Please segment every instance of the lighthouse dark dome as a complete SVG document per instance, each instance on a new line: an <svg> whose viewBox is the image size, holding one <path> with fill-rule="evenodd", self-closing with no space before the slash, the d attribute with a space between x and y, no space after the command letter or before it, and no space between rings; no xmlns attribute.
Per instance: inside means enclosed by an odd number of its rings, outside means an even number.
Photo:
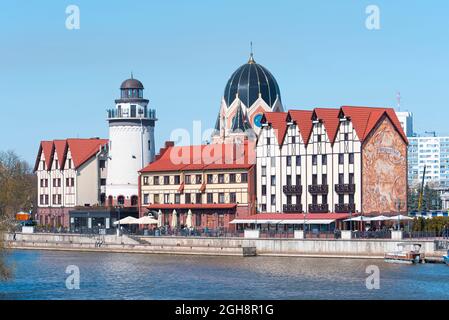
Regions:
<svg viewBox="0 0 449 320"><path fill-rule="evenodd" d="M133 78L131 78L122 82L120 89L144 89L144 87L142 83L138 80Z"/></svg>
<svg viewBox="0 0 449 320"><path fill-rule="evenodd" d="M229 79L224 92L224 98L227 105L229 107L238 95L239 98L249 109L259 97L260 96L272 109L277 99L281 102L281 96L279 87L275 78L265 67L255 62L252 56L251 56L247 64L243 65L236 70Z"/></svg>

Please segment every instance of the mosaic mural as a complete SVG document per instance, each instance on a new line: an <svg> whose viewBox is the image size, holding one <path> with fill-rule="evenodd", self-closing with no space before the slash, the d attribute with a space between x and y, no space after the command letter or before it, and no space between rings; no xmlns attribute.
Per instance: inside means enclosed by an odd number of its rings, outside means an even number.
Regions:
<svg viewBox="0 0 449 320"><path fill-rule="evenodd" d="M398 212L398 202L400 202L400 212L406 212L407 184L407 146L388 118L384 118L380 125L364 144L362 154L362 184L363 192L362 207L363 213L367 215L377 213L389 214Z"/></svg>

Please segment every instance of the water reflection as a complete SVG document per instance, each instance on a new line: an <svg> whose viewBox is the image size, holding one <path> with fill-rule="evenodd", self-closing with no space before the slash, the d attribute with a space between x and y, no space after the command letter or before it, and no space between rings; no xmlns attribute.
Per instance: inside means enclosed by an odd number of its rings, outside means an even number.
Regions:
<svg viewBox="0 0 449 320"><path fill-rule="evenodd" d="M12 252L7 261L16 265L15 277L12 281L0 284L0 298L5 299L449 299L449 268L443 265L430 265L408 266L387 264L380 260L325 259L309 258L253 257L249 258L123 254L36 251L24 251L18 250ZM367 290L365 285L366 269L368 265L377 265L381 272L381 290ZM65 288L66 270L67 265L78 265L81 275L80 290L69 290Z"/></svg>

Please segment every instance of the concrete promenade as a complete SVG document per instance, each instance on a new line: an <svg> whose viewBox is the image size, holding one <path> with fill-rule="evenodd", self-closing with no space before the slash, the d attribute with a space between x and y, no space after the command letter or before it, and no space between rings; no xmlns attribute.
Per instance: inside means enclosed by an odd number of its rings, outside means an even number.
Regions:
<svg viewBox="0 0 449 320"><path fill-rule="evenodd" d="M199 255L250 256L256 255L263 256L294 256L317 257L354 258L367 258L380 259L384 257L384 253L397 250L397 244L401 242L414 242L422 244L422 252L429 258L441 258L444 252L435 250L434 240L411 240L369 239L365 240L357 239L346 240L322 239L255 239L233 238L208 238L186 237L157 237L102 235L55 234L41 233L28 234L18 233L14 234L5 234L6 245L10 248L25 249L108 252L130 253L167 254Z"/></svg>

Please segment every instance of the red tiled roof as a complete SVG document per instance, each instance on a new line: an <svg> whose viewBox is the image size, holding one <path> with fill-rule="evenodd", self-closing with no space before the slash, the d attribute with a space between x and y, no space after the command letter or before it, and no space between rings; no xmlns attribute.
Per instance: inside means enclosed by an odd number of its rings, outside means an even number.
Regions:
<svg viewBox="0 0 449 320"><path fill-rule="evenodd" d="M307 145L309 141L310 136L312 132L313 124L311 119L312 117L313 111L307 110L289 110L288 113L290 117L296 124L302 137L304 144Z"/></svg>
<svg viewBox="0 0 449 320"><path fill-rule="evenodd" d="M195 171L219 169L219 170L228 169L249 169L255 164L255 153L253 143L245 143L240 145L234 144L215 144L191 146L170 146L150 164L141 170L141 172L189 171Z"/></svg>
<svg viewBox="0 0 449 320"><path fill-rule="evenodd" d="M316 115L318 119L322 120L323 123L327 133L329 139L332 145L334 143L339 127L340 121L338 115L339 117L340 110L338 109L322 108L315 108L314 110L314 114Z"/></svg>
<svg viewBox="0 0 449 320"><path fill-rule="evenodd" d="M379 108L365 107L343 106L341 109L344 115L350 118L360 140L363 142L375 127L385 113L396 129L404 140L404 141L408 143L408 140L396 115L394 109L390 108Z"/></svg>
<svg viewBox="0 0 449 320"><path fill-rule="evenodd" d="M43 154L44 152L45 165L46 163L47 170L50 170L53 156L53 152L54 148L53 141L42 141L41 143L42 149Z"/></svg>
<svg viewBox="0 0 449 320"><path fill-rule="evenodd" d="M153 204L145 206L149 209L172 209L176 210L189 209L231 209L235 208L238 204Z"/></svg>
<svg viewBox="0 0 449 320"><path fill-rule="evenodd" d="M66 155L67 140L54 140L55 150L58 156L59 167L62 168L65 161Z"/></svg>
<svg viewBox="0 0 449 320"><path fill-rule="evenodd" d="M273 220L314 220L333 219L338 220L347 219L349 216L349 214L339 213L328 213L318 214L320 213L314 214L310 213L306 215L304 214L296 214L274 213L259 213L261 214L252 215L239 218L237 219L242 220Z"/></svg>
<svg viewBox="0 0 449 320"><path fill-rule="evenodd" d="M99 151L100 147L108 143L108 139L67 139L67 142L70 149L75 168L79 168L82 165Z"/></svg>
<svg viewBox="0 0 449 320"><path fill-rule="evenodd" d="M263 117L262 122L264 123L268 123L273 129L278 142L278 144L280 147L283 143L287 130L287 112L266 112Z"/></svg>
<svg viewBox="0 0 449 320"><path fill-rule="evenodd" d="M42 141L40 145L34 170L37 170L42 151L43 152L47 170L51 170L51 164L55 150L58 154L58 161L60 165L60 169L63 169L68 150L70 149L75 169L79 168L83 164L97 153L101 147L108 143L108 139L101 139L94 138L90 139L68 139L64 140Z"/></svg>

